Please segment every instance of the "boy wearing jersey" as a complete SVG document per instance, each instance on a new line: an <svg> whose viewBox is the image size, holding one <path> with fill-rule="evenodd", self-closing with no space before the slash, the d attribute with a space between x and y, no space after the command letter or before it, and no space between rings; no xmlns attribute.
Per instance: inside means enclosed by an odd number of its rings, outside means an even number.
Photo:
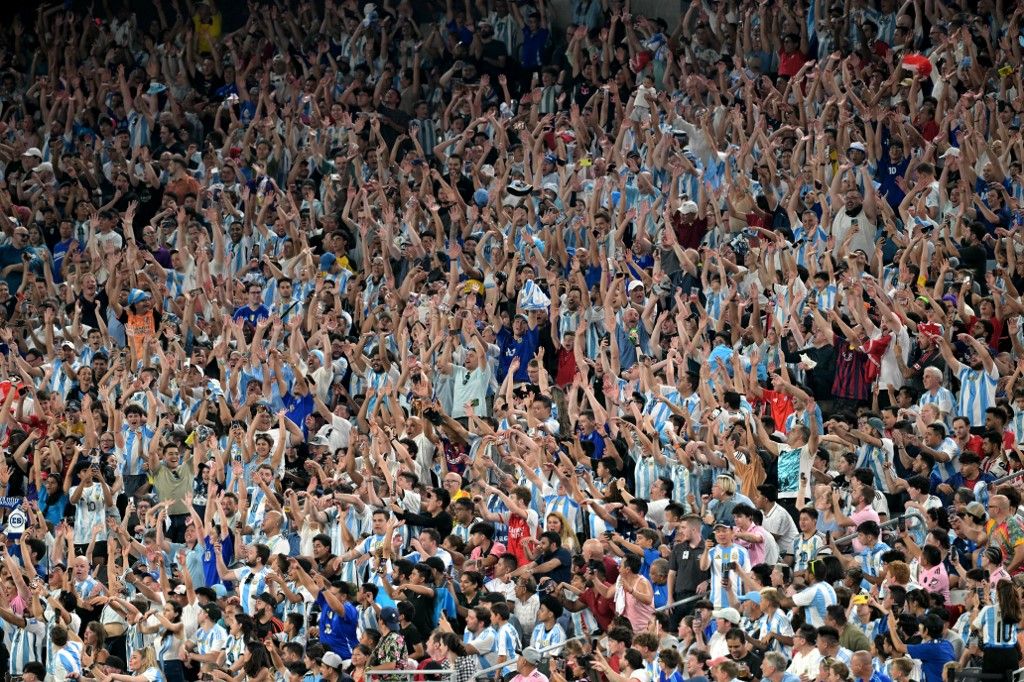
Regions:
<svg viewBox="0 0 1024 682"><path fill-rule="evenodd" d="M749 555L745 549L734 544L734 531L732 527L721 522L714 525L715 541L707 540L700 562L700 570L705 571L710 570L711 575L709 583L710 599L715 608L727 608L730 604L728 592L731 592L737 601L740 595L741 579L737 567L749 572L750 566Z"/></svg>
<svg viewBox="0 0 1024 682"><path fill-rule="evenodd" d="M817 556L824 543L821 537L817 532L818 511L811 505L800 510L798 524L800 533L795 541L792 549L794 577L802 579L809 565Z"/></svg>

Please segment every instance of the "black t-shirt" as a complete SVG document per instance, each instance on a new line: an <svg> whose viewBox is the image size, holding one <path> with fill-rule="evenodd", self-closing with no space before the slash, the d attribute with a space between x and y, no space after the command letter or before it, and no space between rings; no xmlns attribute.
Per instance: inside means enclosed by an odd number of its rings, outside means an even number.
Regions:
<svg viewBox="0 0 1024 682"><path fill-rule="evenodd" d="M81 313L81 323L92 328L98 328L97 309L105 323L109 302L106 291L98 288L93 301L89 301L80 293L75 301L80 305ZM69 315L74 314L74 304L66 306L66 310ZM96 302L99 302L99 307L96 306Z"/></svg>

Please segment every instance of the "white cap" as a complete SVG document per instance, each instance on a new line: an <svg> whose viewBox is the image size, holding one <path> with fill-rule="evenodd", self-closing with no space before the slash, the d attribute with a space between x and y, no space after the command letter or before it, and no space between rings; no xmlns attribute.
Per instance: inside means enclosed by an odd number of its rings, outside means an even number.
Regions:
<svg viewBox="0 0 1024 682"><path fill-rule="evenodd" d="M713 610L711 614L713 618L726 620L734 624L739 624L741 620L741 616L737 609L730 607Z"/></svg>
<svg viewBox="0 0 1024 682"><path fill-rule="evenodd" d="M960 149L957 147L949 147L946 151L941 154L939 158L944 159L950 157L959 157L961 153Z"/></svg>
<svg viewBox="0 0 1024 682"><path fill-rule="evenodd" d="M677 210L680 213L684 215L691 214L695 214L698 212L698 208L697 203L691 200L687 200L682 202L679 206Z"/></svg>
<svg viewBox="0 0 1024 682"><path fill-rule="evenodd" d="M40 149L36 147L31 147L21 154L24 157L35 157L40 159L42 158L42 154Z"/></svg>
<svg viewBox="0 0 1024 682"><path fill-rule="evenodd" d="M49 162L41 162L31 171L40 173L45 172L53 172L53 165Z"/></svg>
<svg viewBox="0 0 1024 682"><path fill-rule="evenodd" d="M866 153L866 148L864 144L860 142L856 141L850 144L849 147L850 150L855 150L860 151Z"/></svg>
<svg viewBox="0 0 1024 682"><path fill-rule="evenodd" d="M641 280L633 280L629 282L627 287L627 291L631 292L638 288L642 288L645 286Z"/></svg>

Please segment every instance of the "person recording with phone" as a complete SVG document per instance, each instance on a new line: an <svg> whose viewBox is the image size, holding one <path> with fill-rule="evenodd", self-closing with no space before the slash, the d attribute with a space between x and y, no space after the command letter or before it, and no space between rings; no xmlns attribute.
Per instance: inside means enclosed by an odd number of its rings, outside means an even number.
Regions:
<svg viewBox="0 0 1024 682"><path fill-rule="evenodd" d="M708 539L705 543L705 549L700 561L700 571L710 571L710 599L715 608L725 608L729 606L727 591L731 591L737 600L740 596L741 578L738 568L748 572L750 568L749 555L745 549L734 543L734 531L732 527L723 523L716 523L714 527L714 540Z"/></svg>

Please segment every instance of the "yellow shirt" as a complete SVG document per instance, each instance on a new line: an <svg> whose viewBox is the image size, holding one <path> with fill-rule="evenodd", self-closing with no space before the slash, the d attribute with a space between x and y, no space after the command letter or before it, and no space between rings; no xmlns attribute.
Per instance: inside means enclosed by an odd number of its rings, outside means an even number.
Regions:
<svg viewBox="0 0 1024 682"><path fill-rule="evenodd" d="M212 14L210 23L202 23L198 13L193 16L193 23L195 32L198 38L198 52L203 53L212 52L212 44L220 37L222 30L222 18L221 13L217 12Z"/></svg>

